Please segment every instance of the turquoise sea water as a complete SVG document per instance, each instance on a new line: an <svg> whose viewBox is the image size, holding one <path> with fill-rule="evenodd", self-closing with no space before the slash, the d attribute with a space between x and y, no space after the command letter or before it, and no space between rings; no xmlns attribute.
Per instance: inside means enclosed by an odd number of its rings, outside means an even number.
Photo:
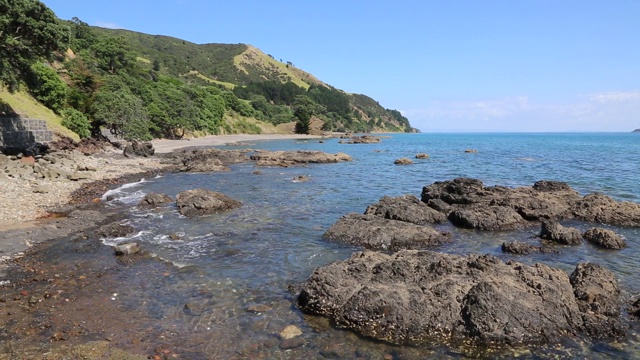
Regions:
<svg viewBox="0 0 640 360"><path fill-rule="evenodd" d="M505 349L499 353L468 352L435 344L418 347L395 347L363 339L351 333L335 329L318 319L304 316L293 305L287 286L304 281L317 267L349 257L357 248L326 242L321 236L339 217L349 212L363 213L367 206L385 195L413 194L419 198L423 186L439 181L462 177L476 177L487 185L526 186L543 179L565 181L581 193L601 192L620 200L640 202L640 134L622 133L502 134L391 134L378 144L347 145L338 143L338 139L295 141L261 141L251 145L253 149L284 150L319 150L330 153L343 152L353 156L354 162L334 164L312 164L306 167L278 168L261 168L262 175L253 174L257 167L252 163L234 165L231 172L202 174L168 174L116 191L114 206L125 204L131 224L142 231L134 237L146 250L183 268L183 277L168 285L165 299L154 299L154 312L177 318L183 298L176 294L188 289L208 295L189 300L199 302L202 310L196 319L175 321L185 335L180 346L188 349L194 358L250 358L257 354L269 358L354 358L359 354L364 358L376 359L388 354L404 359L463 357L472 355L484 357L521 355L526 358L549 357L627 357L636 354L634 335L621 349L611 344L582 342L560 345L556 348ZM492 233L456 230L453 243L434 249L457 254L486 253L527 263L540 262L571 272L580 261L595 261L614 271L628 294L640 291L640 228L613 228L627 238L628 248L620 251L604 251L587 244L575 247L558 247L559 254L543 254L524 257L502 254L499 246L505 241L518 240L536 243L537 227L520 231ZM172 206L150 212L138 209L135 205L147 192L161 192L174 197L179 191L202 187L224 193L244 203L243 207L228 213L193 219L182 218ZM268 342L279 329L292 323L302 329L306 346L286 351ZM423 151L431 156L425 160L414 159L414 165L394 166L394 160L401 157L412 158ZM267 304L272 310L259 314L245 311L253 304ZM134 288L120 296L140 299L141 293ZM326 347L338 343L343 345L340 351L327 355ZM246 352L246 348L265 340L257 353ZM304 182L292 181L297 175L307 175L311 180ZM592 224L569 222L585 231ZM182 240L170 240L170 234L178 234ZM116 239L106 243L126 242L132 239ZM478 153L465 153L465 149L475 149ZM449 225L441 225L444 230L453 230Z"/></svg>

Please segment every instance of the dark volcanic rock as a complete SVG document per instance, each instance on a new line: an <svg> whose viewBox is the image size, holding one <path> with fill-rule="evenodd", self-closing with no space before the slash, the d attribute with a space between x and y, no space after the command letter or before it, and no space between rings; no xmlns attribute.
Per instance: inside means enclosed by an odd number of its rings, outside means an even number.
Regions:
<svg viewBox="0 0 640 360"><path fill-rule="evenodd" d="M185 216L193 216L202 215L226 211L238 208L243 204L223 194L200 188L200 189L187 190L178 194L176 198L176 204L180 213Z"/></svg>
<svg viewBox="0 0 640 360"><path fill-rule="evenodd" d="M170 203L174 200L171 197L165 194L151 193L145 195L145 197L139 202L138 206L146 208L154 208L160 206L164 204Z"/></svg>
<svg viewBox="0 0 640 360"><path fill-rule="evenodd" d="M501 247L502 251L506 253L510 253L522 255L526 255L539 252L549 252L549 251L540 247L530 244L522 242L516 241L508 242L503 243Z"/></svg>
<svg viewBox="0 0 640 360"><path fill-rule="evenodd" d="M343 140L339 141L339 143L344 144L363 144L380 143L381 140L380 137L373 136L369 135L365 135L361 136L354 136L350 137L347 141Z"/></svg>
<svg viewBox="0 0 640 360"><path fill-rule="evenodd" d="M330 229L325 232L324 237L329 240L342 242L344 243L363 246L369 249L380 249L396 251L402 249L418 249L441 244L450 240L451 234L439 232L428 226L418 225L406 222L387 219L373 215L362 215L354 213L350 213L339 219Z"/></svg>
<svg viewBox="0 0 640 360"><path fill-rule="evenodd" d="M524 227L525 221L516 211L511 208L503 206L490 206L486 207L480 206L474 206L472 207L467 207L451 212L448 218L456 226L464 228L484 230L507 230L518 229Z"/></svg>
<svg viewBox="0 0 640 360"><path fill-rule="evenodd" d="M143 142L133 141L128 145L127 145L123 151L123 155L126 157L149 157L154 155L155 150L150 142Z"/></svg>
<svg viewBox="0 0 640 360"><path fill-rule="evenodd" d="M630 202L617 202L608 196L598 193L586 195L583 199L578 201L573 205L572 210L575 217L586 221L602 223L620 226L640 226L640 205Z"/></svg>
<svg viewBox="0 0 640 360"><path fill-rule="evenodd" d="M575 228L565 227L555 221L551 221L547 220L542 222L540 237L543 239L552 241L560 244L569 245L578 245L582 243L582 235L580 231Z"/></svg>
<svg viewBox="0 0 640 360"><path fill-rule="evenodd" d="M110 238L127 237L132 235L135 233L135 229L132 226L120 224L119 222L113 222L115 223L108 224L101 227L97 230L98 237Z"/></svg>
<svg viewBox="0 0 640 360"><path fill-rule="evenodd" d="M319 151L260 151L250 156L250 159L256 161L257 166L275 166L286 167L296 165L302 165L310 163L334 163L346 161L351 161L351 157L349 155L342 153L330 154Z"/></svg>
<svg viewBox="0 0 640 360"><path fill-rule="evenodd" d="M407 158L399 158L394 161L394 164L399 165L406 165L413 164L413 162L411 159Z"/></svg>
<svg viewBox="0 0 640 360"><path fill-rule="evenodd" d="M210 172L231 171L226 165L240 163L248 161L247 154L248 150L233 150L211 149L198 149L194 150L184 150L171 155L172 161L182 172Z"/></svg>
<svg viewBox="0 0 640 360"><path fill-rule="evenodd" d="M610 334L617 336L623 335L626 329L626 325L620 317L620 292L614 274L600 265L589 263L580 263L569 278L574 290L575 297L582 314L585 329L592 337L606 337Z"/></svg>
<svg viewBox="0 0 640 360"><path fill-rule="evenodd" d="M610 230L601 228L593 228L588 230L583 234L583 238L589 242L593 244L604 248L611 249L623 249L626 245L623 239L618 235L614 232Z"/></svg>
<svg viewBox="0 0 640 360"><path fill-rule="evenodd" d="M539 181L531 187L509 188L501 186L485 187L479 179L458 178L453 180L435 183L423 188L422 195L422 201L430 204L436 199L441 200L455 208L462 208L473 205L492 206L504 206L512 208L526 220L540 220L549 218L560 219L569 218L571 214L571 205L580 198L579 194L563 183L551 181Z"/></svg>
<svg viewBox="0 0 640 360"><path fill-rule="evenodd" d="M368 206L364 214L370 214L382 217L387 219L398 220L413 223L419 225L430 223L442 223L446 221L446 217L441 213L425 204L412 195L402 195L404 196L394 197L384 196L379 202Z"/></svg>
<svg viewBox="0 0 640 360"><path fill-rule="evenodd" d="M183 171L188 172L226 172L231 170L224 165L222 161L218 159L204 159L201 157L193 157L185 161Z"/></svg>
<svg viewBox="0 0 640 360"><path fill-rule="evenodd" d="M605 271L589 271L591 264L581 264L570 279L564 271L539 264L530 266L511 261L506 263L490 255L461 256L427 251L404 250L390 255L377 252L357 252L345 261L339 261L317 269L302 286L298 298L298 305L305 312L330 317L338 326L354 330L362 335L397 344L470 339L480 343L527 343L556 342L559 338L585 333L602 337L617 336L624 327L617 312L618 290Z"/></svg>

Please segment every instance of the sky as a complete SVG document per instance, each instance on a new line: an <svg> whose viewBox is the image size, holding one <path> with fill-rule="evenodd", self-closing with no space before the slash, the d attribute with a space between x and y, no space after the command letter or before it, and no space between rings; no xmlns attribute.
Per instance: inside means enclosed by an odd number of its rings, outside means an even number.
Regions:
<svg viewBox="0 0 640 360"><path fill-rule="evenodd" d="M241 43L250 44L275 57L313 74L324 82L347 92L366 94L387 108L400 110L414 126L424 132L485 132L630 131L640 127L640 1L636 0L421 0L224 0L85 0L43 0L62 20L77 17L91 25L132 30L155 35L167 35L198 43Z"/></svg>

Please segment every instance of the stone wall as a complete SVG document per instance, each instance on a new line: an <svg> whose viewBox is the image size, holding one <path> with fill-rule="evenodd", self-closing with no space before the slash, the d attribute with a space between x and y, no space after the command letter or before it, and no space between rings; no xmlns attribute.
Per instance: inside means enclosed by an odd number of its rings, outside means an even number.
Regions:
<svg viewBox="0 0 640 360"><path fill-rule="evenodd" d="M46 121L42 120L17 117L0 117L0 147L21 147L34 142L44 143L52 141L53 133L47 128Z"/></svg>

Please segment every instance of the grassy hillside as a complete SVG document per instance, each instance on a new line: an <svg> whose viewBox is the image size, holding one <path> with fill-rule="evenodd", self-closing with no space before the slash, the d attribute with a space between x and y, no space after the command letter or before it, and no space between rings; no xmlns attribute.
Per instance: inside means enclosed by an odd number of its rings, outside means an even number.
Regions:
<svg viewBox="0 0 640 360"><path fill-rule="evenodd" d="M51 110L43 105L26 92L20 91L10 93L5 87L0 87L0 102L6 105L12 109L12 111L23 117L44 120L47 122L48 128L57 134L70 137L75 140L79 140L79 136L61 125L61 118Z"/></svg>
<svg viewBox="0 0 640 360"><path fill-rule="evenodd" d="M82 137L98 136L104 128L126 139L146 140L159 137L176 138L213 134L275 132L321 133L331 131L371 132L376 131L399 132L412 130L408 120L397 111L385 109L376 101L363 95L353 95L323 82L312 75L253 46L244 44L196 44L169 36L151 35L130 31L92 27L75 17L70 21L52 19L48 26L56 27L65 44L62 49L54 43L46 56L30 59L19 67L12 68L12 90L23 89L28 92L2 92L2 103L22 116L46 119L55 132L78 139L73 133L61 126L60 114L64 114L67 125Z"/></svg>
<svg viewBox="0 0 640 360"><path fill-rule="evenodd" d="M179 78L188 83L204 85L217 85L229 90L259 82L278 82L283 84L290 82L307 91L313 86L320 86L341 92L347 97L352 110L353 119L326 118L333 130L402 132L413 130L407 119L402 117L399 113L393 113L366 95L350 94L334 88L289 62L281 61L253 46L244 44L208 44L200 45L172 37L144 34L126 30L115 30L99 28L92 28L102 35L121 36L128 41L140 64L151 69L156 62L160 68L160 72ZM273 123L278 124L282 120L278 120Z"/></svg>

